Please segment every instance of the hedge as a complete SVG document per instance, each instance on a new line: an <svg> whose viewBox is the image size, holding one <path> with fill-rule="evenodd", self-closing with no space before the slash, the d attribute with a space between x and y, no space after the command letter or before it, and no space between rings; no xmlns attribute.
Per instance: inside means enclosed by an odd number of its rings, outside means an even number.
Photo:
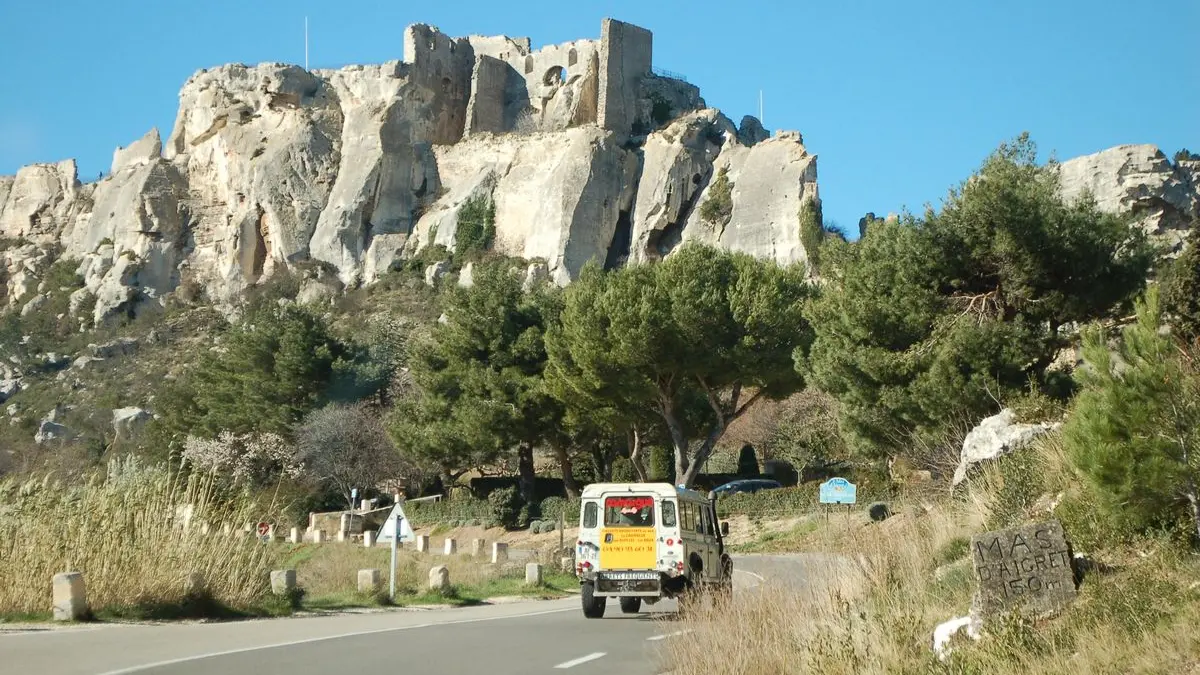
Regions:
<svg viewBox="0 0 1200 675"><path fill-rule="evenodd" d="M424 502L409 502L404 504L404 511L411 524L418 526L440 524L448 524L452 522L477 521L484 524L490 524L495 520L491 506L486 500L459 498L459 499Z"/></svg>

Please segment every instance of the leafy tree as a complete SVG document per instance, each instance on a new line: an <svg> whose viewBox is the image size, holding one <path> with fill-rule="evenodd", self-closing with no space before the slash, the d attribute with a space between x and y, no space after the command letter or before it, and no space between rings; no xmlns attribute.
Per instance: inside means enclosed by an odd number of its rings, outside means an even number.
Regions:
<svg viewBox="0 0 1200 675"><path fill-rule="evenodd" d="M634 415L652 412L664 422L674 450L677 482L690 486L730 423L761 397L782 397L802 387L804 381L790 366L792 350L806 347L811 335L799 308L809 292L802 266L787 268L746 255L689 243L660 263L622 268L606 274L593 260L581 273L580 279L566 289L560 323L547 334L548 378L555 391L564 391ZM689 424L697 398L709 405L705 422ZM703 429L697 441L690 427Z"/></svg>
<svg viewBox="0 0 1200 675"><path fill-rule="evenodd" d="M519 272L509 260L492 259L477 266L471 287L451 287L446 298L445 319L411 351L412 376L420 393L412 400L398 407L391 426L393 437L401 448L410 448L440 466L446 481L469 467L491 462L516 446L522 495L527 503L535 502L533 449L557 431L564 413L562 405L547 393L541 378L547 361L543 339L551 289L543 288L525 292ZM567 462L564 480L574 489Z"/></svg>
<svg viewBox="0 0 1200 675"><path fill-rule="evenodd" d="M1023 134L1014 145L1002 144L973 178L951 192L940 214L928 209L923 219L873 220L862 239L852 244L830 239L822 249L822 275L828 282L808 313L817 333L810 355L797 351L797 368L841 402L844 426L858 450L894 453L952 423L954 417L965 414L977 420L995 411L999 400L1030 385L1051 387L1046 370L1066 341L1062 326L1104 316L1140 291L1153 253L1142 231L1123 218L1100 212L1090 199L1067 205L1059 196L1056 170L1035 164L1035 147Z"/></svg>
<svg viewBox="0 0 1200 675"><path fill-rule="evenodd" d="M1200 160L1200 154L1191 152L1186 148L1182 148L1176 152L1174 156L1174 161L1177 163L1183 161L1193 161Z"/></svg>
<svg viewBox="0 0 1200 675"><path fill-rule="evenodd" d="M1192 339L1200 336L1200 216L1193 220L1182 253L1166 268L1161 284L1163 311L1172 318L1172 322L1182 334Z"/></svg>
<svg viewBox="0 0 1200 675"><path fill-rule="evenodd" d="M802 469L819 469L827 466L839 464L846 459L846 449L844 440L840 434L837 401L827 393L810 388L791 396L781 404L774 426L762 446L765 456L771 459L783 459Z"/></svg>
<svg viewBox="0 0 1200 675"><path fill-rule="evenodd" d="M1087 365L1080 374L1084 387L1063 430L1065 445L1079 467L1106 497L1110 517L1127 528L1144 531L1189 519L1200 542L1200 362L1194 349L1184 348L1173 338L1159 331L1159 290L1152 287L1138 304L1137 322L1125 329L1114 356L1102 330L1094 326L1085 333L1083 349Z"/></svg>
<svg viewBox="0 0 1200 675"><path fill-rule="evenodd" d="M420 478L419 468L402 460L376 412L367 403L351 404L332 404L310 412L296 432L298 458L302 461L307 472L338 491L349 508L355 508L352 492L353 488L372 489L385 480L399 477Z"/></svg>
<svg viewBox="0 0 1200 675"><path fill-rule="evenodd" d="M674 468L673 453L671 449L655 445L650 450L650 466L648 472L648 476L650 480L663 481L674 483Z"/></svg>
<svg viewBox="0 0 1200 675"><path fill-rule="evenodd" d="M290 428L310 410L325 403L326 394L341 368L353 358L347 347L332 337L325 320L306 308L292 304L278 305L263 303L250 309L243 320L229 329L213 349L202 353L195 369L160 395L159 409L163 415L162 426L168 437L178 438L190 434L211 438L224 431L240 434L258 431L288 435Z"/></svg>

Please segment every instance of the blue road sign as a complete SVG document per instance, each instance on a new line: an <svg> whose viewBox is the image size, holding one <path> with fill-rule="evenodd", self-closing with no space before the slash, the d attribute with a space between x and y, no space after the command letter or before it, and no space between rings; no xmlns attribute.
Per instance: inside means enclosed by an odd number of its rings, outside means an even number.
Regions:
<svg viewBox="0 0 1200 675"><path fill-rule="evenodd" d="M819 492L819 502L823 504L852 504L856 503L856 486L845 479L840 477L835 477L820 485Z"/></svg>

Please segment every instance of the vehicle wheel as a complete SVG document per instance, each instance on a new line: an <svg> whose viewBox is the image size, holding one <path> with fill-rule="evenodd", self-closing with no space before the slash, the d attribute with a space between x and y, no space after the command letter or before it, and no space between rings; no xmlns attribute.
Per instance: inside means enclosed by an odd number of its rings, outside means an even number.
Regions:
<svg viewBox="0 0 1200 675"><path fill-rule="evenodd" d="M619 600L622 613L627 614L635 614L639 612L642 603L642 599L638 597L621 597Z"/></svg>
<svg viewBox="0 0 1200 675"><path fill-rule="evenodd" d="M595 587L593 582L586 582L582 584L581 593L581 598L583 613L586 618L602 618L605 611L607 597L595 597Z"/></svg>

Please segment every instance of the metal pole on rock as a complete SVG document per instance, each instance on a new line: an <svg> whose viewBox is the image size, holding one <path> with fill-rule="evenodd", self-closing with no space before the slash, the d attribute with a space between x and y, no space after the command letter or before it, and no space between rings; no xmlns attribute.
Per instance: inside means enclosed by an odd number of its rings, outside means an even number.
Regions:
<svg viewBox="0 0 1200 675"><path fill-rule="evenodd" d="M398 541L400 537L401 528L400 527L402 518L397 517L391 542L390 586L390 599L394 601L396 590L396 575L397 555Z"/></svg>

